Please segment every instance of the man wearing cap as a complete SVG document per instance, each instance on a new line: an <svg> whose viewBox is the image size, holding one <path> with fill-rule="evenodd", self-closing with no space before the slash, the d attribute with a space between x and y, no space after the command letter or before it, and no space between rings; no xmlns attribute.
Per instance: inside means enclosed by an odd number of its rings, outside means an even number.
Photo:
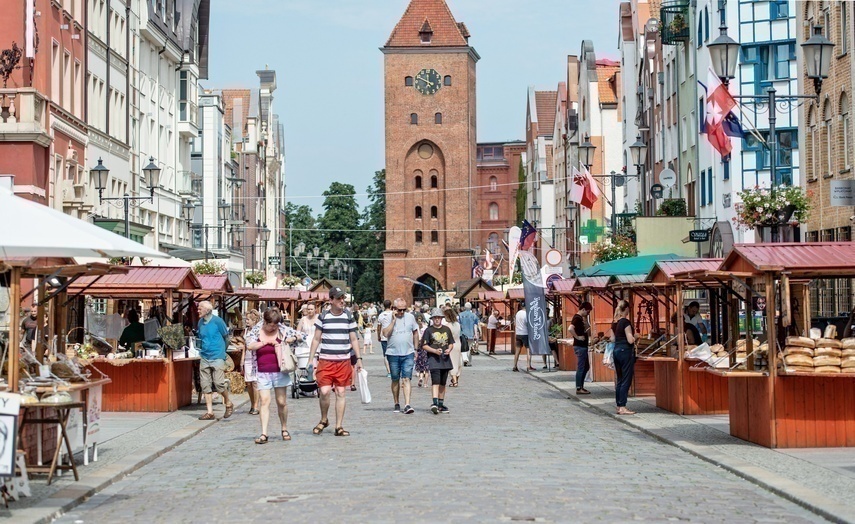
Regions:
<svg viewBox="0 0 855 524"><path fill-rule="evenodd" d="M319 435L329 425L328 414L330 403L330 393L334 389L336 398L335 407L336 419L335 436L347 436L351 434L342 427L346 404L346 390L352 383L354 370L350 361L351 351L356 355L356 372L362 369L362 363L357 336L357 325L352 315L344 306L345 292L339 287L332 287L329 292L331 306L329 311L320 315L315 323L316 329L309 356L309 367L311 368L316 352L319 357L318 367L315 376L319 389L319 401L322 420L313 428L314 435Z"/></svg>
<svg viewBox="0 0 855 524"><path fill-rule="evenodd" d="M453 335L450 329L442 324L444 314L440 308L434 308L431 312L431 324L425 331L420 343L428 355L428 363L431 375L433 399L431 410L433 414L448 413L449 409L444 404L444 400L449 372L453 369L450 353L453 346Z"/></svg>
<svg viewBox="0 0 855 524"><path fill-rule="evenodd" d="M213 307L210 301L202 301L197 305L200 318L197 328L198 337L200 344L200 380L206 403L207 412L198 419L203 420L214 420L215 416L213 412L213 391L217 391L223 397L225 408L223 418L229 418L234 411L234 407L229 398L229 392L226 387L225 372L229 334L226 324L220 317L213 315Z"/></svg>
<svg viewBox="0 0 855 524"><path fill-rule="evenodd" d="M472 311L472 305L469 301L464 304L464 311L460 313L458 318L461 328L461 354L465 366L470 366L470 353L472 346L476 345L475 332L479 321L477 316Z"/></svg>
<svg viewBox="0 0 855 524"><path fill-rule="evenodd" d="M383 335L388 339L386 355L391 375L391 387L394 403L394 413L402 412L399 401L401 389L403 390L405 405L403 412L411 415L414 411L410 404L411 381L415 360L415 348L419 342L418 326L414 316L407 311L407 303L401 298L397 298L394 302L394 314L391 322L383 331Z"/></svg>

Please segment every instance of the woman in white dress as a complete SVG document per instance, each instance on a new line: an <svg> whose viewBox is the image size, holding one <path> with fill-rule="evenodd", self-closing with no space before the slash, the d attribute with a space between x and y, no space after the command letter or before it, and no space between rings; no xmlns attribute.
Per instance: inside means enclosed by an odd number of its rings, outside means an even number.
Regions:
<svg viewBox="0 0 855 524"><path fill-rule="evenodd" d="M462 367L461 341L460 343L461 327L458 321L457 315L451 307L445 309L444 313L445 317L442 322L442 325L446 326L451 330L453 337L453 346L450 355L453 367L450 373L450 387L458 387L460 374Z"/></svg>

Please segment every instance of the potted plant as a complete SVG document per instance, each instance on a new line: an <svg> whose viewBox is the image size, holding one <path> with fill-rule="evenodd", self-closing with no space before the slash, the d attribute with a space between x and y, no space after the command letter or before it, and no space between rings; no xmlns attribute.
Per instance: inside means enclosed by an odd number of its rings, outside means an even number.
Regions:
<svg viewBox="0 0 855 524"><path fill-rule="evenodd" d="M301 282L300 278L293 275L284 275L281 280L281 286L286 287L292 288L295 286L300 284Z"/></svg>
<svg viewBox="0 0 855 524"><path fill-rule="evenodd" d="M661 216L678 217L687 215L687 208L685 199L681 198L670 198L664 200L657 211L657 215Z"/></svg>
<svg viewBox="0 0 855 524"><path fill-rule="evenodd" d="M592 245L591 250L594 256L594 263L601 263L631 257L637 255L637 246L630 238L623 236L616 236L613 240L609 239L597 243Z"/></svg>
<svg viewBox="0 0 855 524"><path fill-rule="evenodd" d="M810 193L797 186L783 186L776 188L774 195L770 188L761 188L755 187L739 192L738 196L741 201L734 206L737 215L733 220L738 229L747 230L768 227L778 227L782 225L797 226L808 218L810 210Z"/></svg>
<svg viewBox="0 0 855 524"><path fill-rule="evenodd" d="M263 284L266 280L265 274L261 272L248 272L245 277L246 282L254 286Z"/></svg>

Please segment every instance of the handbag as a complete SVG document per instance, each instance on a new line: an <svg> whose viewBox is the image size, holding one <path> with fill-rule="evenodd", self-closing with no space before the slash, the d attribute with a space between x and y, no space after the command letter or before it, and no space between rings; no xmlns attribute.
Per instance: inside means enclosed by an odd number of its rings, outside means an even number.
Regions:
<svg viewBox="0 0 855 524"><path fill-rule="evenodd" d="M277 358L279 363L280 371L284 373L290 373L296 370L297 366L297 361L290 344L283 344L277 340L278 342Z"/></svg>
<svg viewBox="0 0 855 524"><path fill-rule="evenodd" d="M606 343L605 351L603 358L603 365L610 369L615 369L613 352L614 354L615 343L610 341Z"/></svg>

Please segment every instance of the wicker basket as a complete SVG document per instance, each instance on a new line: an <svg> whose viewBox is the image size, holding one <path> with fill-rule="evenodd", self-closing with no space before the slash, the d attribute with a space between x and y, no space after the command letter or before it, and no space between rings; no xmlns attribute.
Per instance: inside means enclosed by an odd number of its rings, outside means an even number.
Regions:
<svg viewBox="0 0 855 524"><path fill-rule="evenodd" d="M69 342L69 337L76 331L85 329L81 327L77 327L70 330L66 335L65 353L66 357L70 359L74 358L78 356L78 350L81 344Z"/></svg>
<svg viewBox="0 0 855 524"><path fill-rule="evenodd" d="M225 374L227 380L229 380L230 388L230 394L241 394L245 392L246 388L246 383L244 378L242 374L238 372L234 371L230 371Z"/></svg>

